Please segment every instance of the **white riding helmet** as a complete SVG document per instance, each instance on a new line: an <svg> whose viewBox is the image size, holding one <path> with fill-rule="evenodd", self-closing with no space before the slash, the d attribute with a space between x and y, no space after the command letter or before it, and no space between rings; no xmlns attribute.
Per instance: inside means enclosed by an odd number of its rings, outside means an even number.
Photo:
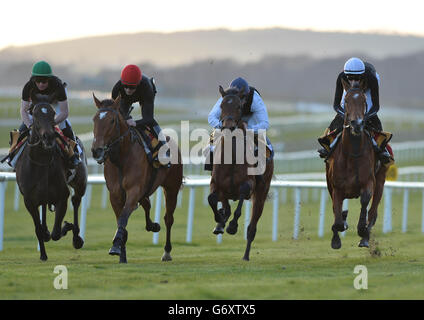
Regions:
<svg viewBox="0 0 424 320"><path fill-rule="evenodd" d="M348 60L347 61L344 66L344 73L347 74L363 74L365 71L365 65L361 59L354 57L353 57Z"/></svg>

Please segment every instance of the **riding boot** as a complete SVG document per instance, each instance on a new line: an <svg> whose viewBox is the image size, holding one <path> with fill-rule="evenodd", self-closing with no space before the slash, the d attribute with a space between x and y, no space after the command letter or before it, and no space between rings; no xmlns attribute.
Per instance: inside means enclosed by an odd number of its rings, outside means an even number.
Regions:
<svg viewBox="0 0 424 320"><path fill-rule="evenodd" d="M385 146L379 147L377 143L374 138L375 137L372 137L372 141L373 147L376 153L377 157L381 162L384 165L388 164L394 161L393 157L390 154Z"/></svg>
<svg viewBox="0 0 424 320"><path fill-rule="evenodd" d="M69 145L67 148L67 152L68 158L67 165L69 169L73 169L77 168L81 161L79 154L78 147L75 136L73 132L73 131L69 125L67 125L63 130L62 128L62 132L69 140Z"/></svg>
<svg viewBox="0 0 424 320"><path fill-rule="evenodd" d="M160 125L154 125L153 127L152 125L153 132L158 140L158 145L154 148L159 151L163 145L167 145L166 138L162 131L162 129L158 126ZM170 149L168 145L167 147L167 151L163 160L165 160L169 163L166 164L166 166L170 167L171 163L170 162ZM158 160L159 152L158 152L156 158L155 156L155 160Z"/></svg>
<svg viewBox="0 0 424 320"><path fill-rule="evenodd" d="M209 145L209 151L205 153L207 153L204 166L204 170L207 171L212 171L213 167L213 152L211 147Z"/></svg>
<svg viewBox="0 0 424 320"><path fill-rule="evenodd" d="M320 158L327 158L329 155L331 150L330 145L331 142L330 141L328 137L329 132L330 134L330 129L328 128L326 128L323 135L322 136L318 138L318 141L323 148L318 150L318 151Z"/></svg>

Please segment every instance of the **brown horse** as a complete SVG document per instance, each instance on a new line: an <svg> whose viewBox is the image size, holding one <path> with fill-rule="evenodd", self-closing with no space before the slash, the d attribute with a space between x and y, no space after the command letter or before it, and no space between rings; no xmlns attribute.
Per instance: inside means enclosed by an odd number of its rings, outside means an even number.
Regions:
<svg viewBox="0 0 424 320"><path fill-rule="evenodd" d="M336 146L332 155L326 162L326 172L327 186L333 202L334 223L332 227L333 234L331 245L333 249L338 249L342 246L338 233L347 229L347 211L342 211L342 200L360 197L361 209L357 230L360 237L359 247L369 247L370 232L376 221L378 208L383 192L387 169L378 162L371 141L370 134L365 127L367 119L366 110L366 97L362 87L356 86L352 88L348 82L342 81L346 91L345 102L345 112L344 125L340 143ZM368 222L367 219L367 207L372 198L372 204L368 213Z"/></svg>
<svg viewBox="0 0 424 320"><path fill-rule="evenodd" d="M132 140L135 128L129 127L119 111L120 101L120 95L114 100L107 99L100 102L93 94L95 104L98 110L93 119L94 123L94 138L92 146L93 158L99 163L104 163L104 174L110 197L110 201L116 217L118 228L113 240L113 245L108 254L119 255L121 263L126 263L126 243L128 234L126 227L131 213L141 204L145 211L146 223L146 230L156 232L160 231L160 224L152 222L150 215L151 204L149 198L160 185L163 189L166 201L166 212L164 218L167 230L166 237L165 251L162 257L162 261L172 260L170 253L172 248L171 243L171 229L174 219L173 215L176 207L178 193L182 184L183 172L180 153L173 140L168 140L171 150L178 150L178 162L168 167L153 168L149 163L143 147L138 143Z"/></svg>
<svg viewBox="0 0 424 320"><path fill-rule="evenodd" d="M80 250L84 243L83 239L79 236L78 215L78 210L87 185L87 173L86 158L82 143L78 141L83 151L81 155L83 161L76 167L74 177L69 184L74 190L74 194L71 198L74 212L74 224L66 222L61 226L63 220L66 213L69 194L69 189L67 183L67 171L64 159L57 143L57 135L54 129L54 123L55 111L50 103L55 99L53 97L39 98L32 96L33 109L32 114L34 120L28 142L16 164L16 179L20 190L24 198L24 202L27 209L32 216L40 248L40 260L47 261L47 256L44 243L51 239L57 241L69 231L73 230L73 247ZM54 208L55 216L54 226L51 234L49 233L46 222L46 215L47 207ZM41 223L38 208L42 206L42 221Z"/></svg>
<svg viewBox="0 0 424 320"><path fill-rule="evenodd" d="M216 145L208 201L214 213L215 220L217 224L213 232L215 234L222 234L226 223L231 214L230 199L239 201L236 209L234 213L234 217L230 222L226 230L230 234L236 234L238 226L238 220L241 214L242 206L245 199L252 199L253 213L247 231L247 245L243 259L248 261L251 244L255 237L258 221L261 216L268 193L273 173L274 164L272 158L266 162L263 174L259 175L249 175L248 169L255 167L246 160L246 153L254 150L253 141L246 143L245 148L241 153L243 162L235 159L240 155L235 145L242 140L250 141L246 136L246 125L242 120L242 102L240 98L240 94L237 89L231 88L224 90L220 85L219 89L223 99L221 105L221 118L224 135ZM239 130L242 134L238 142L230 136L231 141L224 138L226 134L234 132L234 130ZM231 157L229 161L225 162L226 141L230 141L228 149ZM218 202L222 202L223 208L219 210L217 209ZM218 157L221 161L216 161Z"/></svg>

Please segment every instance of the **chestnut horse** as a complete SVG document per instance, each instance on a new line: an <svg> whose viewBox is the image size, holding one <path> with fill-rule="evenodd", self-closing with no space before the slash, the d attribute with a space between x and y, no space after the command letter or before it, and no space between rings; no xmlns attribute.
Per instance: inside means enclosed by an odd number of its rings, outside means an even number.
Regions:
<svg viewBox="0 0 424 320"><path fill-rule="evenodd" d="M31 99L34 106L32 113L34 123L26 145L16 164L16 180L24 199L25 206L31 215L35 226L36 235L39 242L41 260L46 261L47 257L44 243L51 239L57 241L69 231L73 230L73 247L80 250L84 243L83 239L79 236L78 215L78 210L87 185L87 165L85 153L82 143L77 139L79 144L83 151L81 155L82 161L75 170L74 178L68 183L74 190L74 194L71 199L74 213L74 224L66 222L61 226L67 210L68 198L70 194L67 182L67 171L64 159L57 143L57 135L54 129L55 110L50 103L54 100L53 96L44 99L31 95ZM51 235L48 230L46 222L47 205L55 214L55 221ZM42 206L42 221L41 223L38 207Z"/></svg>
<svg viewBox="0 0 424 320"><path fill-rule="evenodd" d="M162 261L168 261L172 260L170 253L172 248L171 243L171 229L174 219L173 215L176 207L178 193L182 184L183 172L180 153L173 140L169 140L167 144L172 145L171 150L178 150L178 160L169 167L154 168L148 161L144 148L138 142L132 142L135 128L129 126L119 111L121 97L119 96L114 100L107 99L100 102L93 94L95 104L98 110L93 119L94 123L94 137L92 145L93 158L99 163L104 163L104 174L110 197L110 201L117 220L117 229L109 255L119 255L121 263L126 263L126 243L128 234L126 227L131 213L141 204L145 212L147 231L157 232L161 229L159 224L151 221L150 214L151 205L149 198L159 186L163 187L166 203L165 222L167 230L166 237L165 251L162 257Z"/></svg>
<svg viewBox="0 0 424 320"><path fill-rule="evenodd" d="M231 214L231 208L228 200L238 200L238 204L233 217L226 230L226 232L233 235L237 232L238 224L238 220L241 215L242 206L245 199L252 199L252 205L253 211L247 231L247 244L243 259L248 261L251 246L256 234L258 220L261 217L265 202L268 194L273 173L274 166L272 158L266 162L263 174L257 175L249 175L248 168L254 168L246 160L246 152L253 152L254 146L251 138L251 143L246 142L245 150L242 150L242 161L235 161L238 156L235 146L241 140L250 141L246 135L246 127L242 120L242 104L239 91L233 88L225 90L220 86L218 87L223 98L221 105L221 118L224 135L216 145L215 152L219 154L214 156L214 161L210 186L210 194L208 197L208 201L214 213L215 221L218 223L213 231L214 234L222 234L226 223ZM238 142L231 137L229 149L231 154L231 161L225 162L225 135L236 130L243 133ZM219 210L217 209L218 202L222 202L223 208ZM218 157L222 161L218 164L216 160Z"/></svg>
<svg viewBox="0 0 424 320"><path fill-rule="evenodd" d="M331 245L333 249L338 249L342 246L338 233L347 229L347 211L342 212L342 204L344 199L360 198L361 210L357 228L357 232L360 237L359 247L369 247L370 232L377 219L377 211L383 192L387 169L377 161L370 136L365 126L367 120L366 109L366 97L362 87L351 87L348 82L342 81L346 91L345 102L345 113L343 130L341 140L335 148L334 152L326 162L326 172L327 186L333 202L334 223L332 227L333 234ZM372 198L372 204L368 212L368 221L367 218L367 207Z"/></svg>

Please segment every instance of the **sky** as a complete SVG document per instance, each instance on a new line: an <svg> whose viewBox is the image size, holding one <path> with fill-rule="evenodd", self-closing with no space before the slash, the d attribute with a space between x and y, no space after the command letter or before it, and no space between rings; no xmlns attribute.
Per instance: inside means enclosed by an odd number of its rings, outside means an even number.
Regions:
<svg viewBox="0 0 424 320"><path fill-rule="evenodd" d="M168 32L221 28L233 30L276 27L322 31L368 32L410 34L424 36L424 24L422 18L424 6L421 0L356 0L352 1L334 0L219 0L122 0L75 0L69 1L45 0L22 0L13 1L5 0L1 2L0 35L0 49L10 46L16 46L78 38L88 36L149 31Z"/></svg>

